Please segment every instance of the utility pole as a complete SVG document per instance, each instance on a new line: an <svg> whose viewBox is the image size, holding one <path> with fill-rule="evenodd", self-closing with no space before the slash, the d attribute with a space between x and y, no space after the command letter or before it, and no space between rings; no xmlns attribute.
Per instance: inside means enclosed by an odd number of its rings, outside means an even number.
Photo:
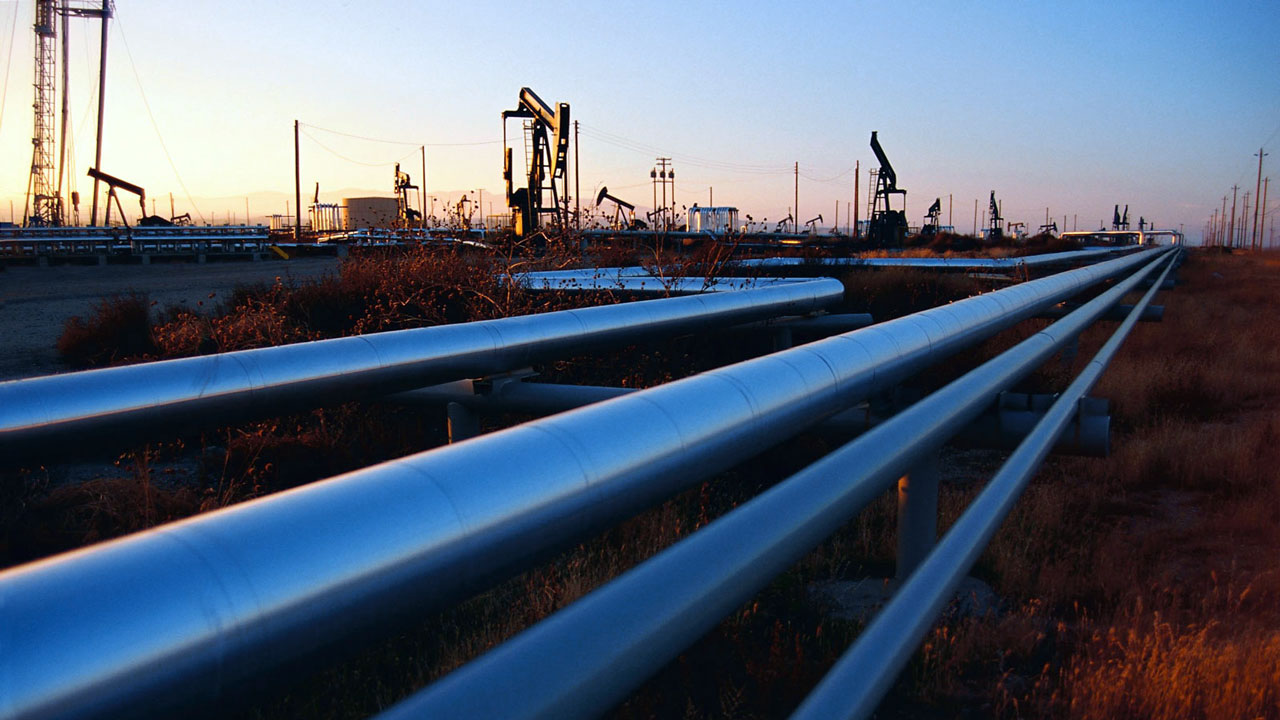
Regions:
<svg viewBox="0 0 1280 720"><path fill-rule="evenodd" d="M64 10L61 14L61 46L62 80L59 150L57 190L58 225L66 225L63 185L65 170L66 152L66 138L69 116L68 98L69 98L69 15Z"/></svg>
<svg viewBox="0 0 1280 720"><path fill-rule="evenodd" d="M1222 208L1219 214L1218 239L1218 246L1225 246L1226 242L1226 236L1225 232L1226 226L1226 197L1224 194Z"/></svg>
<svg viewBox="0 0 1280 720"><path fill-rule="evenodd" d="M420 198L420 230L425 229L427 213L425 202L427 195L427 179L426 172L425 145L420 146L422 166L422 172L419 192Z"/></svg>
<svg viewBox="0 0 1280 720"><path fill-rule="evenodd" d="M300 184L300 162L299 129L299 121L295 118L294 131L295 159L295 205L296 211L295 218L294 237L295 243L301 243L301 217Z"/></svg>
<svg viewBox="0 0 1280 720"><path fill-rule="evenodd" d="M1260 196L1261 189L1261 185L1263 158L1270 153L1264 153L1264 148L1260 148L1259 152L1255 155L1259 158L1257 178L1254 195L1255 203L1255 209L1253 223L1253 231L1251 235L1251 247L1260 246L1261 236L1258 230L1259 215L1258 210L1257 201Z"/></svg>
<svg viewBox="0 0 1280 720"><path fill-rule="evenodd" d="M1245 239L1249 229L1249 222L1248 222L1250 202L1250 195L1247 190L1243 197L1239 231L1241 248L1245 246ZM1250 249L1252 249L1252 239L1250 239Z"/></svg>
<svg viewBox="0 0 1280 720"><path fill-rule="evenodd" d="M579 121L574 120L574 165L575 187L575 206L576 230L581 230L580 182L578 138L579 140Z"/></svg>
<svg viewBox="0 0 1280 720"><path fill-rule="evenodd" d="M794 184L795 192L794 216L793 223L796 233L798 233L799 219L800 215L798 209L798 160L795 163L795 186Z"/></svg>
<svg viewBox="0 0 1280 720"><path fill-rule="evenodd" d="M1267 203L1269 183L1269 176L1264 181L1261 220L1261 224L1258 230L1258 242L1261 250L1263 240L1263 232L1266 225Z"/></svg>
<svg viewBox="0 0 1280 720"><path fill-rule="evenodd" d="M103 0L101 14L101 38L99 80L95 159L94 165L95 169L101 170L101 160L104 112L105 108L105 83L107 56L108 30L108 22L111 15L110 0ZM99 198L99 178L94 178L93 199L91 213L91 225L96 225L96 217Z"/></svg>
<svg viewBox="0 0 1280 720"><path fill-rule="evenodd" d="M658 218L657 193L657 184L660 183L662 187L662 197L661 214L664 230L669 229L669 224L666 190L669 181L672 187L671 201L673 208L675 203L674 180L674 169L670 166L671 158L667 157L658 157L657 161L658 165L651 169L651 178L654 182L654 194L655 218ZM655 219L655 230L657 229Z"/></svg>
<svg viewBox="0 0 1280 720"><path fill-rule="evenodd" d="M859 192L860 170L860 161L855 161L854 187L853 210L853 222L851 236L853 239L857 239L859 231Z"/></svg>
<svg viewBox="0 0 1280 720"><path fill-rule="evenodd" d="M658 213L657 192L657 169L656 166L651 169L651 181L653 196L653 216L651 219L653 223L653 229L656 233L658 229L657 224Z"/></svg>
<svg viewBox="0 0 1280 720"><path fill-rule="evenodd" d="M1228 241L1232 247L1236 247L1235 222L1236 218L1238 185L1233 185L1233 189L1230 223L1228 234Z"/></svg>
<svg viewBox="0 0 1280 720"><path fill-rule="evenodd" d="M954 232L954 226L952 217L953 201L953 197L951 193L949 193L948 200L948 226L952 227L952 232Z"/></svg>
<svg viewBox="0 0 1280 720"><path fill-rule="evenodd" d="M973 229L972 235L977 237L977 226L978 204L978 199L975 199L974 204Z"/></svg>

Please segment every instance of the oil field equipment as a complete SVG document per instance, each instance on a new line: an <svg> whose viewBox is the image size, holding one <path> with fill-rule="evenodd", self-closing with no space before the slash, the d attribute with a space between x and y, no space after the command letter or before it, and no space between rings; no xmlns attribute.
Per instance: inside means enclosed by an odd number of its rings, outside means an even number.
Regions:
<svg viewBox="0 0 1280 720"><path fill-rule="evenodd" d="M409 174L400 170L400 164L396 162L394 174L394 189L397 201L397 216L402 227L408 228L421 219L421 213L409 206L408 197L408 191L418 189L416 185L412 184Z"/></svg>
<svg viewBox="0 0 1280 720"><path fill-rule="evenodd" d="M611 228L615 230L632 230L637 229L637 221L635 217L635 205L609 194L607 186L600 189L595 202L597 209L605 199L613 202L615 207L611 222Z"/></svg>
<svg viewBox="0 0 1280 720"><path fill-rule="evenodd" d="M908 226L905 215L905 210L893 210L890 203L891 195L901 194L904 207L906 191L896 186L896 174L877 139L877 131L872 131L870 145L880 164L868 232L868 238L871 245L877 247L897 247L902 245L906 237Z"/></svg>
<svg viewBox="0 0 1280 720"><path fill-rule="evenodd" d="M939 227L939 220L941 212L940 198L936 198L934 203L930 206L925 217L925 221L921 229L921 235L927 237L931 237L937 234Z"/></svg>
<svg viewBox="0 0 1280 720"><path fill-rule="evenodd" d="M99 59L97 126L94 165L100 165L102 154L102 128L107 60L108 22L114 11L113 0L102 0L98 3L82 1L37 0L35 4L34 41L34 132L32 138L33 152L24 211L24 225L39 227L56 227L66 224L64 196L70 194L72 205L78 207L79 193L70 187L72 179L68 170L67 138L69 117L68 59L69 17L101 19L101 49ZM98 178L94 182L91 224L97 224ZM58 128L59 139L55 141L55 112L61 104ZM61 62L56 58L61 34ZM68 179L68 193L64 193L63 177ZM62 72L62 82L56 82L59 66Z"/></svg>
<svg viewBox="0 0 1280 720"><path fill-rule="evenodd" d="M991 241L997 241L1003 238L1004 234L1003 225L1003 218L1000 212L1000 207L992 190L990 195L989 208L989 221L986 240Z"/></svg>
<svg viewBox="0 0 1280 720"><path fill-rule="evenodd" d="M570 131L569 103L558 103L554 108L543 101L527 86L520 90L517 109L503 111L504 175L508 206L512 211L514 231L517 237L525 237L538 229L543 213L560 214L561 226L567 226L567 208L560 208L560 196L568 198L567 179L567 160ZM515 187L512 149L507 144L506 121L510 118L525 118L524 129L526 164L525 187ZM561 180L561 189L557 191L556 180Z"/></svg>
<svg viewBox="0 0 1280 720"><path fill-rule="evenodd" d="M730 206L700 206L696 204L688 208L688 231L698 233L709 233L715 235L735 231L739 226L739 213L738 208Z"/></svg>
<svg viewBox="0 0 1280 720"><path fill-rule="evenodd" d="M823 221L823 216L821 215L809 220L804 223L807 229L807 232L812 235L816 233L816 224Z"/></svg>
<svg viewBox="0 0 1280 720"><path fill-rule="evenodd" d="M1130 230L1130 225L1128 209L1128 204L1125 205L1123 215L1121 213L1118 203L1115 207L1113 215L1113 230Z"/></svg>
<svg viewBox="0 0 1280 720"><path fill-rule="evenodd" d="M1041 235L1048 234L1057 235L1059 231L1059 228L1055 220L1042 225L1038 229L1037 234Z"/></svg>
<svg viewBox="0 0 1280 720"><path fill-rule="evenodd" d="M116 192L117 188L138 195L141 211L140 217L147 218L145 203L146 199L144 188L100 171L95 168L90 168L86 174L95 180L106 183L109 187L105 211L104 226L110 225L111 201L114 200L121 217L122 224L127 228L129 227L122 205Z"/></svg>

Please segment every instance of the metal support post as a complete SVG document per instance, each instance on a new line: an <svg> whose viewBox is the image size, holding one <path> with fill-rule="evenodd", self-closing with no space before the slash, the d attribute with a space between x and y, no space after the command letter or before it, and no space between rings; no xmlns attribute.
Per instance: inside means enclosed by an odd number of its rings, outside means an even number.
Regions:
<svg viewBox="0 0 1280 720"><path fill-rule="evenodd" d="M451 402L446 405L448 442L452 444L480 435L480 429L478 416L459 402Z"/></svg>
<svg viewBox="0 0 1280 720"><path fill-rule="evenodd" d="M912 573L934 547L937 537L938 493L940 474L938 451L932 450L898 481L898 522L897 579L902 582Z"/></svg>
<svg viewBox="0 0 1280 720"><path fill-rule="evenodd" d="M793 335L791 327L779 327L774 329L772 336L774 352L789 349L793 346Z"/></svg>
<svg viewBox="0 0 1280 720"><path fill-rule="evenodd" d="M1063 367L1070 367L1077 357L1079 349L1079 337L1077 336L1071 339L1063 348L1060 355L1060 360Z"/></svg>

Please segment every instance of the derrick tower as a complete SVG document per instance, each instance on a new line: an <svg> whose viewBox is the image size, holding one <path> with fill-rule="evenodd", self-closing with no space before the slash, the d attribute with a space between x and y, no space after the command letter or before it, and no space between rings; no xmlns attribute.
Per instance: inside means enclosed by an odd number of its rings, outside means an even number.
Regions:
<svg viewBox="0 0 1280 720"><path fill-rule="evenodd" d="M54 140L55 86L56 63L55 56L57 39L56 24L58 15L57 0L37 0L35 7L35 33L34 58L35 78L33 150L29 186L31 201L27 217L27 224L45 226L62 224L62 202L57 189L57 168L55 164L56 145Z"/></svg>

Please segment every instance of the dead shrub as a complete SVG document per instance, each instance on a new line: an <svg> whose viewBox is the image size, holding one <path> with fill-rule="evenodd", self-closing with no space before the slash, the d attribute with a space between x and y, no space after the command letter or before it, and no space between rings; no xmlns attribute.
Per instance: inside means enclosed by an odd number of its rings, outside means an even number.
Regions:
<svg viewBox="0 0 1280 720"><path fill-rule="evenodd" d="M131 358L145 357L155 352L151 329L150 304L147 295L139 293L129 293L105 298L94 306L92 314L88 317L74 316L68 319L57 342L57 350L62 358L69 366L79 369L109 365Z"/></svg>
<svg viewBox="0 0 1280 720"><path fill-rule="evenodd" d="M23 513L6 528L8 556L4 558L6 565L29 560L118 537L195 514L200 509L200 496L188 488L167 488L155 485L146 477L96 479L59 487L38 498L29 498Z"/></svg>

